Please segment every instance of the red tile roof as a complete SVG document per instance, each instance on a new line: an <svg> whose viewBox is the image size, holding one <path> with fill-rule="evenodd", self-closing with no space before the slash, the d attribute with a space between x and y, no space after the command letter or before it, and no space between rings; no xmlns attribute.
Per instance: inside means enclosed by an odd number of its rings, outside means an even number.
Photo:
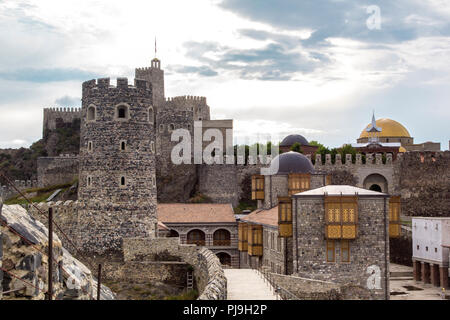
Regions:
<svg viewBox="0 0 450 320"><path fill-rule="evenodd" d="M254 211L245 217L241 218L242 221L253 222L255 223L268 225L273 226L278 226L278 206L275 207L267 210L263 209L258 209Z"/></svg>
<svg viewBox="0 0 450 320"><path fill-rule="evenodd" d="M225 223L236 222L233 210L231 204L204 204L176 203L172 203L170 204L157 204L157 210L158 220L164 223Z"/></svg>

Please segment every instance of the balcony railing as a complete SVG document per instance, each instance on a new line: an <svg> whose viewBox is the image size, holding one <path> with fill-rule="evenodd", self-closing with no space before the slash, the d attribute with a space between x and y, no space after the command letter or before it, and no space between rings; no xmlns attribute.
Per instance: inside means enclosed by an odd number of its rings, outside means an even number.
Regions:
<svg viewBox="0 0 450 320"><path fill-rule="evenodd" d="M213 242L213 246L230 246L231 244L231 240L218 240L214 239Z"/></svg>
<svg viewBox="0 0 450 320"><path fill-rule="evenodd" d="M200 246L205 246L205 240L194 240L188 239L187 242L187 244L194 244Z"/></svg>

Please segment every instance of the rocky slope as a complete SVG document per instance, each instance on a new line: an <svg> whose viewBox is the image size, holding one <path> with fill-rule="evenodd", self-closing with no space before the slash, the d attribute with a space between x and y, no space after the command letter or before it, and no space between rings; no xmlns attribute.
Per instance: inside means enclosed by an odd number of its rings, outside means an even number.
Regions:
<svg viewBox="0 0 450 320"><path fill-rule="evenodd" d="M4 294L2 299L19 299L38 300L45 299L48 285L48 229L40 222L31 217L24 208L19 205L2 205L0 200L0 229L1 233L0 254L0 293L18 289L18 291ZM53 273L53 298L59 300L88 300L97 297L97 282L89 269L63 248L60 240L57 235L53 233L53 254L54 258ZM101 295L101 300L108 300L115 299L115 295L107 286L102 286Z"/></svg>

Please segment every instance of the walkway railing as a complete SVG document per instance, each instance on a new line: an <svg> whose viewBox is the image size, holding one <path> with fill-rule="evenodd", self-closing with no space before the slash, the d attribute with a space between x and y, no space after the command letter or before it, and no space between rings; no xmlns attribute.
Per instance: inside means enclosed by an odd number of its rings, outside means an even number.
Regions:
<svg viewBox="0 0 450 320"><path fill-rule="evenodd" d="M268 283L268 285L272 288L274 295L276 295L277 299L284 300L302 300L288 290L280 286L275 282L273 278L272 273L266 270L261 267L259 267L255 270L257 270L264 281Z"/></svg>

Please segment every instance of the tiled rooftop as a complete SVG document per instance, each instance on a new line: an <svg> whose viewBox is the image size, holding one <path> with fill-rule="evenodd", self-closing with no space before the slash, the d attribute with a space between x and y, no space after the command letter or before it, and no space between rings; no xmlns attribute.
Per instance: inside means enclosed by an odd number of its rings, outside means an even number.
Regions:
<svg viewBox="0 0 450 320"><path fill-rule="evenodd" d="M231 204L209 204L174 203L170 204L157 204L157 210L158 220L164 223L225 223L236 222L233 210Z"/></svg>
<svg viewBox="0 0 450 320"><path fill-rule="evenodd" d="M278 206L275 207L268 210L260 209L258 209L254 211L245 217L241 219L241 221L246 222L252 222L260 224L268 225L273 226L278 226Z"/></svg>

